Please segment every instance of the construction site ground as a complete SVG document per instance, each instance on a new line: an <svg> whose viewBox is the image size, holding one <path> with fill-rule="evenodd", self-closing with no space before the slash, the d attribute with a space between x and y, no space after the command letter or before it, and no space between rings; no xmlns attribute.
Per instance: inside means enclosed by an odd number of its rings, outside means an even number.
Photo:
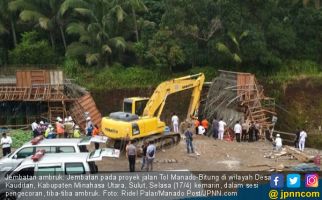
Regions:
<svg viewBox="0 0 322 200"><path fill-rule="evenodd" d="M197 153L193 154L187 154L185 140L181 140L179 144L162 150L158 150L154 164L154 171L173 170L207 171L260 171L291 170L289 167L295 166L302 163L289 155L287 156L274 156L280 152L273 151L273 147L270 141L246 142L237 143L237 142L215 140L206 136L199 135L194 137L193 143ZM122 152L120 158L116 159L112 158L104 158L102 162L96 162L100 171L128 171L129 168L127 159L124 152ZM318 154L322 155L322 151L314 149L306 148L304 152L305 154L314 156ZM142 158L137 158L136 171L140 171L141 163Z"/></svg>

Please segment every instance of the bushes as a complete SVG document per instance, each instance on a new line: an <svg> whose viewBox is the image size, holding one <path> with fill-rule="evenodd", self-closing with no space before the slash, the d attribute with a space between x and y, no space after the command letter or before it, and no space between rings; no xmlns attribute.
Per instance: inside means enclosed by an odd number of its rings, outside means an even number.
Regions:
<svg viewBox="0 0 322 200"><path fill-rule="evenodd" d="M17 129L19 130L12 130L10 131L10 135L12 139L13 142L12 147L14 148L18 148L20 147L25 143L31 140L32 138L32 132L30 131L25 131L21 130Z"/></svg>
<svg viewBox="0 0 322 200"><path fill-rule="evenodd" d="M11 64L55 64L58 60L56 57L54 50L50 47L47 41L43 40L39 40L39 37L37 32L33 31L34 32L26 32L22 34L22 39L21 43L16 46L16 48L9 52L9 59Z"/></svg>

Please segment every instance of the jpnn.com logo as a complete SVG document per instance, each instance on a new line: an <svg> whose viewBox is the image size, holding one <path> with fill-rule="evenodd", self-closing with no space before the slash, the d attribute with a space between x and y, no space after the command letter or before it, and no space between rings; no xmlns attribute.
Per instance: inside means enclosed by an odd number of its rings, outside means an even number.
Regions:
<svg viewBox="0 0 322 200"><path fill-rule="evenodd" d="M284 175L282 174L272 174L271 176L270 183L270 187L273 188L283 188L284 186Z"/></svg>

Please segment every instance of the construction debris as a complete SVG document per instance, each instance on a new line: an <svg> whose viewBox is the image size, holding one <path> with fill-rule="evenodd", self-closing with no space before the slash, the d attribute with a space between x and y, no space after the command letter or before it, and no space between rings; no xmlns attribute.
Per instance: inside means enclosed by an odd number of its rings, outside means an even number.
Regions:
<svg viewBox="0 0 322 200"><path fill-rule="evenodd" d="M256 124L265 129L273 127L272 116L275 115L275 100L264 96L263 91L264 91L262 86L258 84L253 74L227 71L220 70L219 76L214 79L209 90L203 113L204 117L211 121L216 117L217 119L222 118L226 122L228 126L232 126L237 120L242 121L246 120L255 122Z"/></svg>
<svg viewBox="0 0 322 200"><path fill-rule="evenodd" d="M286 151L293 156L298 160L301 162L313 162L314 160L314 156L310 156L294 148L289 146L285 146Z"/></svg>

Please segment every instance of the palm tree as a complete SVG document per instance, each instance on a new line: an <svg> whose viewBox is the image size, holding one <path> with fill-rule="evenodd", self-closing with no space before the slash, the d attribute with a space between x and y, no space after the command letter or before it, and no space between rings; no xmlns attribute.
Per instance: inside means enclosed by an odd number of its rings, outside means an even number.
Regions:
<svg viewBox="0 0 322 200"><path fill-rule="evenodd" d="M52 47L55 47L54 35L57 28L60 32L61 37L65 50L67 47L66 40L64 31L64 27L66 23L65 15L66 13L66 9L64 6L70 5L64 2L67 0L14 0L9 3L9 8L14 11L20 10L19 18L23 21L31 21L36 23L36 25L49 32ZM68 0L66 1L70 2L73 0Z"/></svg>
<svg viewBox="0 0 322 200"><path fill-rule="evenodd" d="M17 44L17 41L15 25L15 14L8 9L8 5L10 0L1 0L0 3L0 34L9 34L11 30L11 32L14 46L18 45Z"/></svg>
<svg viewBox="0 0 322 200"><path fill-rule="evenodd" d="M125 0L125 5L130 6L132 14L133 19L134 31L136 38L136 42L140 41L139 40L139 33L138 29L137 20L136 11L145 11L143 12L149 11L142 0L129 0L127 1Z"/></svg>
<svg viewBox="0 0 322 200"><path fill-rule="evenodd" d="M248 36L249 32L250 31L244 31L238 36L232 32L228 32L229 44L225 44L221 42L216 43L216 49L220 52L225 54L229 56L237 65L238 66L242 61L240 54L240 43L244 38Z"/></svg>
<svg viewBox="0 0 322 200"><path fill-rule="evenodd" d="M125 50L126 46L126 42L122 36L117 33L117 25L123 21L126 14L120 5L116 5L114 1L96 0L93 4L89 1L87 5L79 6L71 6L74 12L86 18L87 20L75 22L68 24L66 30L68 34L79 35L79 40L70 44L67 49L66 55L74 57L85 56L85 60L87 64L92 65L107 66L112 60L112 55Z"/></svg>

